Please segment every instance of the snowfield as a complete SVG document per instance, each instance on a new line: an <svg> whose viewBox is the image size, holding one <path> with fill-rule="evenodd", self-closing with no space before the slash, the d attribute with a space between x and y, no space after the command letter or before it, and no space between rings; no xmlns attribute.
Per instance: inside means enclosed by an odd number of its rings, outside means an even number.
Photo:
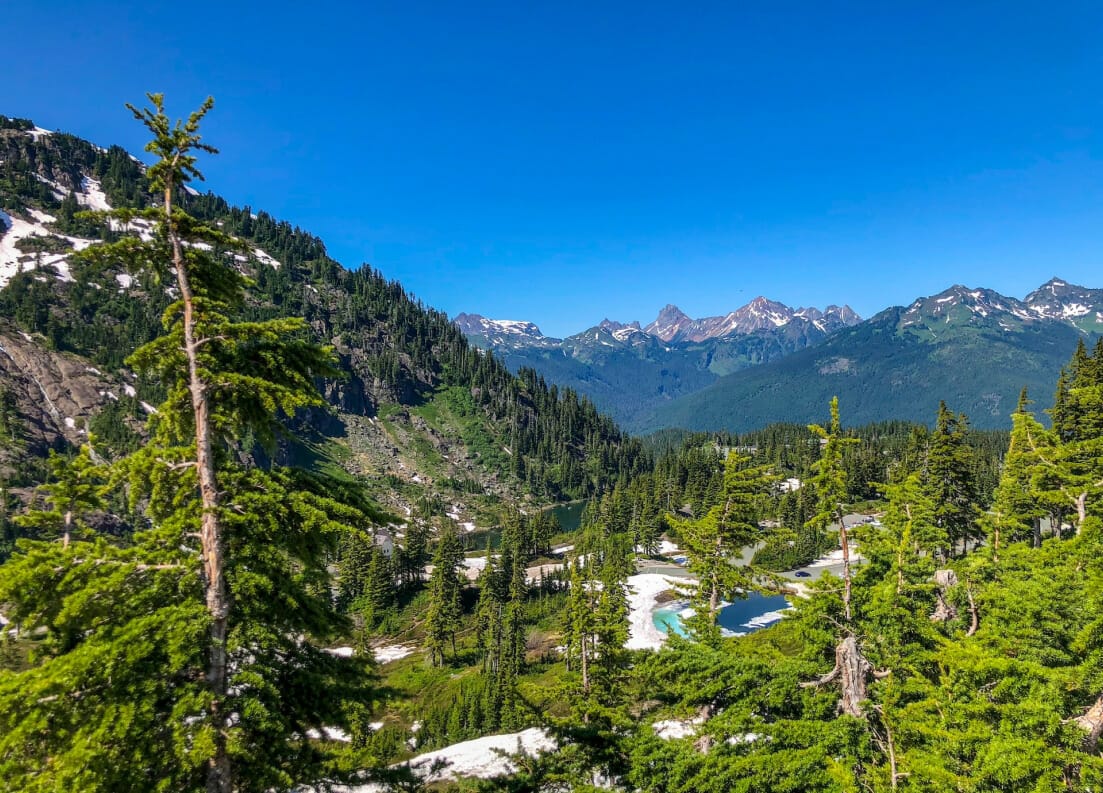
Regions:
<svg viewBox="0 0 1103 793"><path fill-rule="evenodd" d="M806 566L808 568L818 568L839 565L843 564L843 553L842 549L837 549L813 561ZM863 557L857 552L853 545L850 546L850 560L851 564L858 564L865 561Z"/></svg>
<svg viewBox="0 0 1103 793"><path fill-rule="evenodd" d="M373 648L372 652L377 663L384 664L404 658L414 653L416 648L410 645L395 644L397 645L385 645Z"/></svg>
<svg viewBox="0 0 1103 793"><path fill-rule="evenodd" d="M517 769L503 754L512 754L522 750L531 754L539 754L554 749L555 743L541 728L531 728L518 733L487 736L460 743L418 756L397 766L408 765L416 776L427 781L447 781L465 777L488 779L512 773ZM332 790L342 793L384 793L385 787L377 782L349 787L333 785ZM446 767L434 774L431 767L438 761L447 763Z"/></svg>

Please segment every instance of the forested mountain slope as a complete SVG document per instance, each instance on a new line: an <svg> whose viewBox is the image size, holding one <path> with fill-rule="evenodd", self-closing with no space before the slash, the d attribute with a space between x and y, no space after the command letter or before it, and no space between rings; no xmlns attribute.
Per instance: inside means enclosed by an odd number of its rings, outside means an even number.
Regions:
<svg viewBox="0 0 1103 793"><path fill-rule="evenodd" d="M1046 407L1059 371L1079 338L1091 341L1103 330L1103 290L1079 288L1055 278L1021 301L984 290L956 286L906 307L891 308L862 323L836 332L822 343L773 362L724 377L704 390L662 406L640 421L647 428L679 427L744 431L776 421L809 422L821 419L824 405L837 394L853 422L863 423L891 418L918 421L929 421L942 398L968 414L976 427L1006 428L1019 391L1025 386Z"/></svg>
<svg viewBox="0 0 1103 793"><path fill-rule="evenodd" d="M304 316L319 339L336 347L344 375L323 384L332 411L300 416L300 428L315 452L331 457L351 473L387 477L437 490L451 483L450 497L462 501L467 493L526 491L548 498L588 495L642 469L642 451L586 400L569 391L550 388L533 372L510 373L502 364L472 347L444 315L426 307L370 267L348 270L329 257L321 240L261 211L235 207L214 194L199 195L190 189L179 191L178 203L194 216L248 242L252 250L237 259L254 282L249 295L249 313L256 319L288 315ZM91 428L105 447L131 445L151 403L158 402L155 385L134 380L123 363L131 351L160 332L160 316L169 298L164 285L113 268L98 269L72 261L72 253L99 239L149 235L149 224L142 220L109 228L78 216L79 210L145 206L150 200L142 165L119 147L104 149L70 135L39 130L29 121L0 117L0 384L7 425L18 440L0 452L0 464L17 480L46 449L80 441Z"/></svg>

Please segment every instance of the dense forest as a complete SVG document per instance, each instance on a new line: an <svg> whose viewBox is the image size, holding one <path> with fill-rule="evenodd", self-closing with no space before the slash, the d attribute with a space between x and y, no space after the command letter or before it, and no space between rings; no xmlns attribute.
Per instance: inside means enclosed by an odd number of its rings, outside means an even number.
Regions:
<svg viewBox="0 0 1103 793"><path fill-rule="evenodd" d="M342 784L355 790L648 791L1091 791L1103 784L1103 659L1097 639L1103 608L1103 344L1075 347L1044 422L1024 389L1008 431L974 431L968 417L942 401L929 426L897 421L847 427L845 404L830 400L819 425L774 424L748 433L670 433L644 442L629 438L587 401L473 349L447 320L369 267L346 271L307 232L188 189L208 148L198 133L211 102L178 122L152 94L151 107L132 111L151 133L154 164L142 169L120 149L100 150L67 135L32 139L29 122L0 118L5 211L49 208L58 231L95 240L70 260L71 281L30 268L0 289L0 310L27 338L101 368L134 372L135 394L110 401L87 427L82 442L32 456L13 393L0 391L0 441L23 456L22 479L0 485L0 773L13 791L300 791ZM424 422L442 410L459 417L481 461L516 487L495 525L467 532L438 492L425 490L403 520L373 497L408 483L353 474L303 450L352 414L376 420L405 409ZM449 774L446 765L408 765L410 758L502 732L521 750L491 773ZM765 622L725 624L726 609L767 596L786 600ZM91 173L115 208L87 211L74 196ZM660 605L676 620L658 631ZM449 481L454 490L480 490L479 483Z"/></svg>

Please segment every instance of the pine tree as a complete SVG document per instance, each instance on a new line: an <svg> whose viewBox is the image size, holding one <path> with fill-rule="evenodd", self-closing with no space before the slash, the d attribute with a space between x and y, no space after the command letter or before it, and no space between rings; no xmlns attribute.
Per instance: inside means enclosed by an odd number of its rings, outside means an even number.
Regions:
<svg viewBox="0 0 1103 793"><path fill-rule="evenodd" d="M459 628L462 615L461 604L462 583L457 569L463 561L462 548L454 529L449 526L441 533L432 562L433 568L429 581L429 603L425 617L427 644L433 665L444 665L445 649L450 645L455 656L455 634Z"/></svg>
<svg viewBox="0 0 1103 793"><path fill-rule="evenodd" d="M394 577L390 559L380 546L374 545L371 551L364 597L363 613L368 627L376 627L394 602Z"/></svg>
<svg viewBox="0 0 1103 793"><path fill-rule="evenodd" d="M340 501L341 487L316 474L273 465L264 469L238 462L249 437L272 446L286 419L303 407L322 404L313 381L332 372L332 353L312 343L302 319L240 322L247 282L231 256L246 246L190 217L174 204L184 182L199 177L194 153L214 150L202 143L197 128L211 101L183 122L170 122L160 95L150 95L153 110L132 110L154 136L147 149L159 158L146 173L164 203L146 210L107 213L120 224L141 217L155 226L151 239L127 237L82 251L83 267L127 268L171 284L176 299L164 313L165 334L135 351L128 364L163 387L166 397L150 417L148 445L111 466L108 487L125 497L142 520L125 543L94 535L64 543L23 540L0 572L0 602L13 603L12 620L24 631L46 630L39 661L28 670L0 677L0 748L6 783L25 791L79 790L263 791L316 778L327 754L303 738L309 728L347 725L352 706L371 697L363 659L332 657L317 647L348 627L331 606L328 562L348 526L368 523L364 514Z"/></svg>
<svg viewBox="0 0 1103 793"><path fill-rule="evenodd" d="M1031 536L1036 547L1041 544L1041 521L1045 514L1045 509L1032 485L1038 462L1033 439L1044 434L1044 430L1028 411L1029 401L1024 387L1012 419L1012 430L993 504L986 518L994 557L997 561L1000 543L1020 540L1027 536Z"/></svg>
<svg viewBox="0 0 1103 793"><path fill-rule="evenodd" d="M86 516L104 506L101 490L104 480L104 469L93 462L90 446L86 445L70 460L52 451L47 462L50 481L38 488L38 492L46 503L47 509L33 509L15 519L16 524L25 530L26 535L38 539L60 539L63 549L68 547L75 531L79 537L87 532Z"/></svg>
<svg viewBox="0 0 1103 793"><path fill-rule="evenodd" d="M964 550L969 540L977 538L976 522L978 497L973 452L967 444L968 422L964 414L953 414L944 402L940 402L935 429L931 436L927 458L925 484L929 496L935 505L935 522L946 532L949 552L955 555L959 546Z"/></svg>
<svg viewBox="0 0 1103 793"><path fill-rule="evenodd" d="M764 537L759 527L757 502L765 493L772 478L763 466L751 467L748 458L731 452L725 460L720 492L714 505L697 520L685 520L671 516L671 521L681 536L689 558L688 569L699 581L693 597L695 614L690 620L690 626L700 638L712 642L719 641L720 633L717 618L723 599L742 596L754 586L754 574L750 567L731 564L731 558Z"/></svg>
<svg viewBox="0 0 1103 793"><path fill-rule="evenodd" d="M822 441L821 457L814 467L815 473L812 482L818 496L815 515L808 523L823 532L832 522L838 526L839 542L843 557L844 594L843 599L845 619L849 622L852 616L852 580L850 562L850 545L845 517L848 494L843 458L845 446L856 444L858 439L843 437L837 396L830 402L830 422L827 428L817 425L810 425L809 429Z"/></svg>

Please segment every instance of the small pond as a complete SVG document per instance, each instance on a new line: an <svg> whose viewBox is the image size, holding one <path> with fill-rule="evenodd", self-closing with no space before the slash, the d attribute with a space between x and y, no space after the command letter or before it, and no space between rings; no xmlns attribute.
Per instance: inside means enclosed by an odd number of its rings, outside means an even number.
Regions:
<svg viewBox="0 0 1103 793"><path fill-rule="evenodd" d="M732 635L742 635L753 632L776 622L780 617L780 612L790 607L785 595L764 595L754 591L744 599L737 600L723 607L719 613L719 622L721 627ZM683 637L687 635L678 615L688 607L685 602L675 602L659 608L653 612L653 622L658 629L664 633L668 633L672 630Z"/></svg>

